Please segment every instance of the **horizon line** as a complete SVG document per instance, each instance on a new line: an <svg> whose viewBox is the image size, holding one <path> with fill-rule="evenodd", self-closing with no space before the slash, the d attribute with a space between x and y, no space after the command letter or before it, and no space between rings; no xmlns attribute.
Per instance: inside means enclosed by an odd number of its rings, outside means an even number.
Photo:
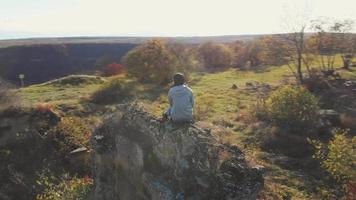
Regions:
<svg viewBox="0 0 356 200"><path fill-rule="evenodd" d="M3 38L5 39L0 38L0 41L9 41L20 40L24 40L49 39L82 39L103 38L194 38L215 37L222 37L243 36L253 36L274 35L282 35L292 33L294 32L286 32L284 33L249 33L237 34L207 35L99 35L79 35L57 36L36 36L9 38ZM317 32L315 32L305 32L305 34L313 34ZM348 34L356 34L356 32L351 32Z"/></svg>

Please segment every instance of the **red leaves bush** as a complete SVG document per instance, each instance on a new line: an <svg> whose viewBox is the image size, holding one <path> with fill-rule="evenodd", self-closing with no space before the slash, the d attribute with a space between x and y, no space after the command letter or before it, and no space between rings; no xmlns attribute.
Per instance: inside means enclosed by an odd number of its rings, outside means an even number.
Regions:
<svg viewBox="0 0 356 200"><path fill-rule="evenodd" d="M35 110L41 113L45 113L52 112L54 108L54 105L53 105L49 103L39 103L35 104Z"/></svg>
<svg viewBox="0 0 356 200"><path fill-rule="evenodd" d="M124 70L124 66L121 64L117 63L113 62L115 63L112 63L106 66L104 70L103 69L104 75L105 76L112 76L122 74Z"/></svg>

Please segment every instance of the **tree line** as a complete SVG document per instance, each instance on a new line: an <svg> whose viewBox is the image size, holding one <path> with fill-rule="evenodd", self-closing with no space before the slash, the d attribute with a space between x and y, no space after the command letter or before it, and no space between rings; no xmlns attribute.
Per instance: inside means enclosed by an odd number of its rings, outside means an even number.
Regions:
<svg viewBox="0 0 356 200"><path fill-rule="evenodd" d="M287 65L297 80L302 83L306 76L310 76L316 68L321 72L326 73L332 73L337 56L340 56L343 62L343 67L347 69L352 64L352 60L356 55L356 34L352 33L354 25L354 21L350 20L332 20L324 18L319 19L311 21L308 26L304 24L295 27L294 31L284 34L277 34L265 36L249 41L236 41L232 43L219 43L209 42L198 45L175 43L159 39L155 39L147 41L127 53L121 60L127 73L142 82L152 82L158 84L166 84L170 79L173 73L179 71L188 75L190 71L201 69L219 69L232 67L239 68L256 68L269 65L274 66ZM119 70L111 69L111 72L105 74L108 75L118 72L122 72L122 65ZM109 67L108 58L104 58L99 64L106 61L107 67ZM312 32L305 32L309 30Z"/></svg>

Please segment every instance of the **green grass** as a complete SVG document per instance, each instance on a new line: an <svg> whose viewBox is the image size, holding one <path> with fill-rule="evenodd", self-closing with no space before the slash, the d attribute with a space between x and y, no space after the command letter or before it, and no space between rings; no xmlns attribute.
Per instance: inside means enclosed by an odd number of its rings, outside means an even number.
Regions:
<svg viewBox="0 0 356 200"><path fill-rule="evenodd" d="M88 97L102 85L105 81L104 79L91 76L71 76L59 79L49 82L41 84L34 85L27 87L19 89L17 92L21 98L24 105L32 105L38 103L50 103L54 105L72 105L80 103L80 101Z"/></svg>
<svg viewBox="0 0 356 200"><path fill-rule="evenodd" d="M341 76L342 78L350 80L356 80L356 68L354 67L349 70L341 70L338 72Z"/></svg>
<svg viewBox="0 0 356 200"><path fill-rule="evenodd" d="M257 81L260 83L267 83L272 85L276 85L282 80L284 75L290 74L288 67L284 66L280 67L269 67L262 72L248 71L243 71L235 69L229 69L225 71L213 73L193 73L191 76L191 80L188 85L193 89L196 101L196 105L208 115L204 117L204 121L212 121L220 116L227 116L236 115L236 112L243 107L247 107L254 103L257 97L257 92L251 91L241 92L241 90L235 90L231 88L233 84L237 85L240 88L245 87L246 82ZM153 101L145 101L148 105L145 106L151 112L158 115L166 109L168 105L166 91L160 91L159 97Z"/></svg>

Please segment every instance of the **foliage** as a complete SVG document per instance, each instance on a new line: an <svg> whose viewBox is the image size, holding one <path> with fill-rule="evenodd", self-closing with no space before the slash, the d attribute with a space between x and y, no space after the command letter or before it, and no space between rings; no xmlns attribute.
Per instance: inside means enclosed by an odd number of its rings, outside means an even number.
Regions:
<svg viewBox="0 0 356 200"><path fill-rule="evenodd" d="M273 92L267 100L266 104L267 108L268 116L270 120L280 126L295 129L305 128L313 124L317 121L318 117L317 113L319 108L318 105L318 99L305 89L306 88L298 87L285 86Z"/></svg>
<svg viewBox="0 0 356 200"><path fill-rule="evenodd" d="M78 117L62 117L61 120L53 129L49 134L48 139L53 145L53 146L57 151L56 153L60 155L60 156L64 156L76 148L83 146L89 147L89 140L91 135L91 131L88 127L87 123L82 119Z"/></svg>
<svg viewBox="0 0 356 200"><path fill-rule="evenodd" d="M210 68L215 68L228 67L231 65L233 56L232 51L226 46L222 44L217 44L210 42L200 45L198 49L197 48L198 53L198 57L205 67Z"/></svg>
<svg viewBox="0 0 356 200"><path fill-rule="evenodd" d="M174 56L176 61L177 61L176 66L176 70L180 72L185 74L186 77L188 77L190 72L195 69L196 69L198 65L198 61L196 59L196 53L193 48L189 48L189 47L183 44L179 43L168 43L167 42L166 47L170 53Z"/></svg>
<svg viewBox="0 0 356 200"><path fill-rule="evenodd" d="M333 139L326 145L318 141L314 140L309 141L315 146L316 152L314 157L319 159L322 165L335 179L344 184L346 195L351 199L356 197L355 185L356 187L356 172L355 168L356 162L356 137L349 134L349 131L345 130L335 130Z"/></svg>
<svg viewBox="0 0 356 200"><path fill-rule="evenodd" d="M287 64L290 60L289 49L291 48L287 42L280 36L266 36L259 39L247 42L237 41L229 45L232 50L233 50L234 56L233 62L235 66L241 67L246 66L255 67L261 65L280 65Z"/></svg>
<svg viewBox="0 0 356 200"><path fill-rule="evenodd" d="M37 182L40 186L44 187L43 193L37 195L36 199L39 200L64 200L62 199L71 200L86 200L88 199L93 186L93 181L90 177L78 178L75 177L70 179L69 175L64 175L59 181L59 183L57 184L53 182L47 177L43 177L39 180Z"/></svg>
<svg viewBox="0 0 356 200"><path fill-rule="evenodd" d="M35 110L39 112L44 113L49 112L54 110L55 106L53 104L47 103L39 103L35 104Z"/></svg>
<svg viewBox="0 0 356 200"><path fill-rule="evenodd" d="M356 137L352 137L348 136L348 131L342 130L335 130L333 138L326 146L319 142L313 140L313 143L317 151L315 157L321 160L324 167L333 177L340 181L347 180L352 181L356 181L356 172L355 168L356 156Z"/></svg>
<svg viewBox="0 0 356 200"><path fill-rule="evenodd" d="M115 63L112 63L106 66L104 70L104 75L107 76L111 76L118 75L123 73L124 67L122 64L117 63L113 62Z"/></svg>
<svg viewBox="0 0 356 200"><path fill-rule="evenodd" d="M284 35L283 34L283 39L285 43L286 43L288 47L286 52L291 62L288 62L288 65L295 77L299 82L299 83L303 83L304 79L303 71L302 70L303 58L305 51L305 33L307 26L308 25L304 22L299 22L291 20L292 21L288 22L288 26L292 29L287 31L291 33L288 33Z"/></svg>
<svg viewBox="0 0 356 200"><path fill-rule="evenodd" d="M94 92L92 96L92 100L94 103L101 104L106 104L118 102L133 96L136 90L136 85L134 81L118 79L114 79L109 82L105 84L95 92Z"/></svg>
<svg viewBox="0 0 356 200"><path fill-rule="evenodd" d="M332 33L331 27L324 27L329 25L326 25L326 21L315 21L313 25L313 28L316 32L316 34L309 38L307 42L308 45L314 53L318 55L319 67L320 69L324 71L329 70L333 70L334 68L335 59L335 55L337 52L337 35L334 33Z"/></svg>
<svg viewBox="0 0 356 200"><path fill-rule="evenodd" d="M263 49L263 50L260 56L261 61L265 64L270 65L281 65L286 64L290 61L288 53L288 49L290 48L286 42L280 37L276 36L265 36L259 40Z"/></svg>
<svg viewBox="0 0 356 200"><path fill-rule="evenodd" d="M238 40L234 42L229 44L229 48L231 49L233 53L232 64L237 67L243 67L246 63L246 59L245 59L243 51L245 46L245 42Z"/></svg>
<svg viewBox="0 0 356 200"><path fill-rule="evenodd" d="M129 75L136 77L140 82L149 82L159 84L167 84L176 70L177 61L170 51L167 50L165 43L161 40L150 40L132 50L125 55L123 59L123 62Z"/></svg>
<svg viewBox="0 0 356 200"><path fill-rule="evenodd" d="M239 60L236 61L244 66L248 65L250 67L256 67L262 64L262 60L261 58L263 50L260 40L253 40L255 41L251 41L245 44L241 51L239 52L238 56Z"/></svg>
<svg viewBox="0 0 356 200"><path fill-rule="evenodd" d="M355 21L348 19L340 20L336 20L324 17L313 21L312 25L313 29L316 33L311 39L314 43L314 48L316 53L319 54L319 63L320 67L324 70L329 70L333 69L335 60L335 54L340 52L343 62L344 68L348 68L353 57L356 52L354 46L356 41L354 36L351 32L354 26Z"/></svg>

